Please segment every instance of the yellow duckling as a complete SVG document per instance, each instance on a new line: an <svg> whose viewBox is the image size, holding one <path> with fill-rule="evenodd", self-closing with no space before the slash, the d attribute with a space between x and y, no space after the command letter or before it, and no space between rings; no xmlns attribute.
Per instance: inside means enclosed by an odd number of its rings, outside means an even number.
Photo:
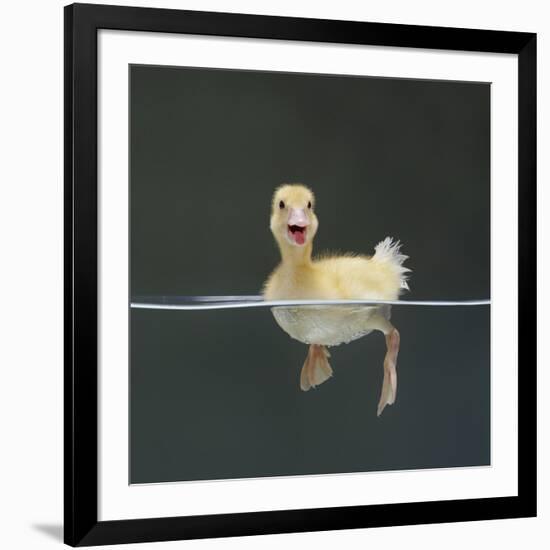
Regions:
<svg viewBox="0 0 550 550"><path fill-rule="evenodd" d="M270 227L281 253L281 262L265 283L263 292L265 300L396 300L403 289L408 289L405 273L410 271L401 264L407 257L400 253L400 245L388 237L376 246L374 256L370 257L349 254L312 259L313 240L319 225L315 212L315 200L313 191L301 184L285 184L276 189L273 197ZM299 378L301 389L305 391L320 384L332 376L332 370L328 361L329 354L326 346L347 342L378 329L385 335L387 350L384 362L384 376L377 414L380 415L385 406L393 404L396 397L397 382L396 365L400 339L399 331L389 322L389 306L355 308L330 306L311 308L301 306L293 309L274 308L273 313L279 325L293 337L311 345Z"/></svg>

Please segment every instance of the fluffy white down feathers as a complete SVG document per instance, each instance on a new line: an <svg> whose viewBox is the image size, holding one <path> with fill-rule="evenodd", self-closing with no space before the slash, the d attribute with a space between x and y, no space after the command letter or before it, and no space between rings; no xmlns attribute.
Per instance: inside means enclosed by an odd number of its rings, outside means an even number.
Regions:
<svg viewBox="0 0 550 550"><path fill-rule="evenodd" d="M410 290L407 273L408 273L412 270L401 265L410 257L401 253L401 243L388 236L382 241L375 246L375 254L372 259L379 262L388 263L394 266L400 277L402 289Z"/></svg>

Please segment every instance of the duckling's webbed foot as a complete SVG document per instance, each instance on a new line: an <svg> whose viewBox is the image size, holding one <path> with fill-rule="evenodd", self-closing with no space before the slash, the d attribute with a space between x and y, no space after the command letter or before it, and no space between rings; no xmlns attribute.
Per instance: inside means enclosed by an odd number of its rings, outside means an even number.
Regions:
<svg viewBox="0 0 550 550"><path fill-rule="evenodd" d="M312 344L309 348L308 354L302 369L300 377L300 386L303 391L307 391L311 388L314 388L328 379L332 376L333 372L328 360L330 354L327 348L321 345Z"/></svg>
<svg viewBox="0 0 550 550"><path fill-rule="evenodd" d="M382 389L377 411L379 417L386 405L391 405L395 402L397 387L397 374L396 370L397 356L399 351L400 339L399 332L393 326L391 331L385 335L386 340L387 350L384 362L384 375Z"/></svg>

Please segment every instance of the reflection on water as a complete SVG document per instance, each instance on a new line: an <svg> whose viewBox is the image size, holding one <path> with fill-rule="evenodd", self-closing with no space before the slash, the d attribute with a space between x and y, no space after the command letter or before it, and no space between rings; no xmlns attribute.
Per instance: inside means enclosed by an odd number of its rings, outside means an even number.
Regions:
<svg viewBox="0 0 550 550"><path fill-rule="evenodd" d="M350 305L371 306L387 305L410 306L446 307L455 306L471 306L490 305L490 299L463 300L459 301L445 300L432 301L424 300L398 300L394 301L382 300L289 300L265 301L261 295L219 296L149 296L145 295L133 297L130 304L133 309L158 309L189 310L212 309L232 309L285 306L295 306L316 305L330 307L338 305Z"/></svg>
<svg viewBox="0 0 550 550"><path fill-rule="evenodd" d="M370 300L291 300L265 301L261 295L252 296L137 296L132 299L131 307L137 309L198 310L217 309L233 309L270 307L277 322L282 329L293 338L305 344L316 344L332 346L350 342L366 335L376 328L373 321L377 313L386 320L390 320L391 306L425 306L432 307L473 306L490 305L489 299L458 301L412 301L408 300L392 301Z"/></svg>

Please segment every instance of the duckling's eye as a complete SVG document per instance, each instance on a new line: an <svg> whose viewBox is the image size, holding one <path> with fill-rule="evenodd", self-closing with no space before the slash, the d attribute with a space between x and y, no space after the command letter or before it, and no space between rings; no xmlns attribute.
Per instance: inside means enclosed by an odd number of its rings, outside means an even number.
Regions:
<svg viewBox="0 0 550 550"><path fill-rule="evenodd" d="M307 206L309 210L310 209L312 208L312 206L311 201L309 201Z"/></svg>
<svg viewBox="0 0 550 550"><path fill-rule="evenodd" d="M284 209L285 208L285 204L284 201L281 200L279 203L279 207L280 209Z"/></svg>

